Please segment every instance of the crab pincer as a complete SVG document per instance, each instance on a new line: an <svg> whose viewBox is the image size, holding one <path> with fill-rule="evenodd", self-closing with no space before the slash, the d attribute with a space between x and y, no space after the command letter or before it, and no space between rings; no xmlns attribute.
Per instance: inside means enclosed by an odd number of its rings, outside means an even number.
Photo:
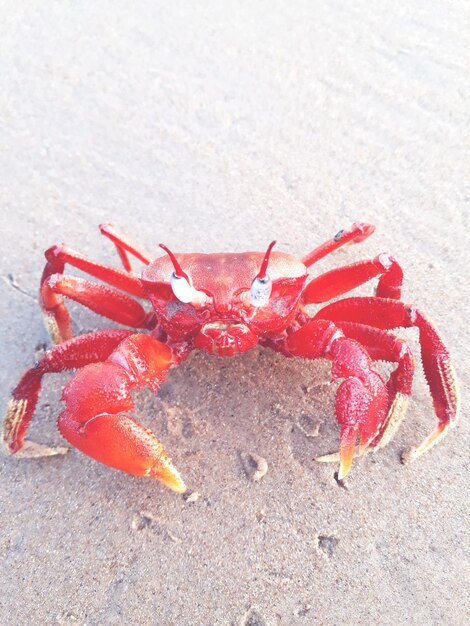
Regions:
<svg viewBox="0 0 470 626"><path fill-rule="evenodd" d="M129 391L148 385L154 392L158 389L168 370L176 361L170 347L146 335L117 330L99 332L81 336L53 347L36 366L26 372L13 392L4 423L4 437L11 454L23 448L25 433L34 412L41 384L42 377L46 374L74 368L81 368L63 389L62 399L65 403L65 409L58 418L58 429L67 441L82 452L108 466L139 476L154 477L172 490L183 493L186 489L183 481L164 449L163 445L150 430L142 428L128 413L135 408Z"/></svg>
<svg viewBox="0 0 470 626"><path fill-rule="evenodd" d="M171 348L145 335L135 334L125 339L104 362L91 364L80 370L65 387L62 396L66 406L58 421L58 429L66 439L89 456L107 465L134 475L154 477L173 490L181 493L186 490L184 483L164 449L163 445L150 430L142 428L128 413L135 408L130 394L131 388L140 388L147 384L153 391L157 391L168 369L174 364Z"/></svg>
<svg viewBox="0 0 470 626"><path fill-rule="evenodd" d="M353 340L346 338L340 329L331 322L324 320L313 320L287 339L287 348L293 356L301 356L307 358L325 358L332 361L332 380L344 379L337 390L335 408L337 419L341 426L339 455L328 455L314 459L321 462L341 461L337 478L343 479L350 470L356 449L356 444L359 437L359 446L358 453L362 454L378 434L387 414L388 395L386 386L380 375L372 369L372 360L363 346Z"/></svg>

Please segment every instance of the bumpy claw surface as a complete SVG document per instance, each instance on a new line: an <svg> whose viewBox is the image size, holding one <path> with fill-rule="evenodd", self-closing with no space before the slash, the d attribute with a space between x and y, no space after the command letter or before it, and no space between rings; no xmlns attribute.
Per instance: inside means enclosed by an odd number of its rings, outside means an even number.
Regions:
<svg viewBox="0 0 470 626"><path fill-rule="evenodd" d="M125 339L104 362L91 364L80 370L64 389L62 396L66 406L65 411L59 416L58 427L63 436L77 448L89 456L109 466L137 476L154 477L173 490L182 493L186 490L184 483L165 451L163 445L150 430L143 428L128 413L135 409L130 393L132 388L148 385L156 391L170 366L174 363L171 348L145 335L136 334Z"/></svg>

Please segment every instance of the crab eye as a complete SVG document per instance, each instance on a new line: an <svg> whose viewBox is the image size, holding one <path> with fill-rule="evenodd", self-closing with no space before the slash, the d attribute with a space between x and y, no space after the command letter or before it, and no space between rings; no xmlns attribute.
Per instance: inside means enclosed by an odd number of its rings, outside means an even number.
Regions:
<svg viewBox="0 0 470 626"><path fill-rule="evenodd" d="M258 307L265 306L268 302L271 294L272 286L272 282L268 275L262 278L256 277L253 281L250 291L250 301L253 306Z"/></svg>
<svg viewBox="0 0 470 626"><path fill-rule="evenodd" d="M190 284L186 278L182 276L178 276L173 272L171 275L170 282L172 290L174 294L178 300L184 303L188 303L193 301L197 299L200 293Z"/></svg>
<svg viewBox="0 0 470 626"><path fill-rule="evenodd" d="M197 290L192 286L190 278L187 273L183 271L176 257L167 246L163 244L159 244L162 249L169 255L175 271L172 272L170 279L171 288L176 298L183 303L192 303L196 305L202 305L208 299L205 293Z"/></svg>

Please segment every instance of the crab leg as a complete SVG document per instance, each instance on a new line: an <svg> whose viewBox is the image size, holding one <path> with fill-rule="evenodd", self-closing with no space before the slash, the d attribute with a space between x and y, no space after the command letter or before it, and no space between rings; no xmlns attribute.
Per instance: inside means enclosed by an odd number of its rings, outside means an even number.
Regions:
<svg viewBox="0 0 470 626"><path fill-rule="evenodd" d="M3 439L11 453L15 453L22 449L26 432L33 416L41 386L42 379L45 374L80 368L91 363L103 361L109 356L124 339L134 332L127 330L103 330L77 337L50 349L34 367L26 371L13 391L11 399L8 406L3 424ZM30 447L41 448L38 444L27 442Z"/></svg>
<svg viewBox="0 0 470 626"><path fill-rule="evenodd" d="M119 269L97 263L76 252L62 244L51 247L45 253L47 261L41 280L40 297L46 325L53 341L57 343L69 339L73 336L69 314L62 298L55 294L63 294L90 308L94 311L121 323L141 328L147 327L136 322L145 315L141 306L131 298L122 294L117 289L141 298L147 298L139 278ZM61 276L67 263L115 287L115 290L105 286L75 278ZM129 308L134 313L130 316L134 322L130 324L120 319L118 310L122 304L126 310L124 318L128 318ZM109 307L116 313L109 315ZM95 302L91 299L96 296Z"/></svg>
<svg viewBox="0 0 470 626"><path fill-rule="evenodd" d="M360 450L363 450L375 440L386 419L389 400L386 386L381 377L372 368L372 360L365 348L355 341L347 338L335 324L326 320L311 320L304 326L287 337L285 347L292 356L299 356L307 358L326 358L332 361L332 376L334 380L341 378L345 379L338 388L335 407L337 419L341 426L339 455L340 459L339 479L344 478L350 470L358 436L360 441Z"/></svg>
<svg viewBox="0 0 470 626"><path fill-rule="evenodd" d="M126 236L118 231L112 224L101 224L99 227L101 234L109 238L114 244L125 269L130 273L132 269L128 253L130 253L142 262L147 265L152 261L152 257L145 251Z"/></svg>
<svg viewBox="0 0 470 626"><path fill-rule="evenodd" d="M44 309L47 313L45 317L46 324L54 343L59 343L65 339L71 338L72 334L69 316L62 297L65 296L85 306L91 310L118 323L135 328L148 328L153 314L148 315L140 303L119 291L103 284L72 276L65 276L61 274L54 274L43 283L41 289L42 300Z"/></svg>
<svg viewBox="0 0 470 626"><path fill-rule="evenodd" d="M307 285L303 294L303 304L321 303L326 302L355 288L375 277L380 276L376 290L377 296L395 299L400 299L403 277L403 272L401 267L393 257L385 253L379 255L372 260L361 261L350 265L334 269L315 278Z"/></svg>
<svg viewBox="0 0 470 626"><path fill-rule="evenodd" d="M356 222L348 229L343 229L336 233L334 237L316 248L311 252L302 258L302 262L309 267L330 253L344 246L363 242L376 231L374 226L370 224Z"/></svg>
<svg viewBox="0 0 470 626"><path fill-rule="evenodd" d="M73 250L64 244L55 245L46 250L45 255L47 262L43 274L42 281L51 275L57 273L63 273L66 263L81 270L92 276L101 280L118 289L137 297L143 298L147 297L140 280L137 276L122 270L93 261Z"/></svg>
<svg viewBox="0 0 470 626"><path fill-rule="evenodd" d="M325 307L316 314L315 319L326 319L335 322L352 322L372 325L380 329L408 328L413 327L418 328L423 366L427 382L429 386L438 423L436 428L421 444L406 451L402 456L403 462L411 462L428 450L443 437L449 427L454 426L458 418L459 396L456 376L450 360L449 354L436 329L429 319L415 307L396 300L381 298L362 298L358 297L341 300Z"/></svg>

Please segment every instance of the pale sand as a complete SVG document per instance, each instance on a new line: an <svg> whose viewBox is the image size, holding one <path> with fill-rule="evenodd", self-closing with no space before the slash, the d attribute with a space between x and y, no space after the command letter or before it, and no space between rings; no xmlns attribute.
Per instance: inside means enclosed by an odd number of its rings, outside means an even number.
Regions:
<svg viewBox="0 0 470 626"><path fill-rule="evenodd" d="M469 116L468 2L410 2L397 9L397 2L205 2L191 8L192 3L126 2L75 3L3 2L0 29L1 87L0 94L1 330L0 404L5 407L12 386L48 340L35 296L46 247L61 241L104 262L116 263L113 247L97 233L97 223L111 221L153 251L160 240L179 251L263 249L274 236L279 248L300 256L356 219L378 226L372 240L322 261L317 271L389 251L403 263L406 276L404 298L432 316L450 349L466 401L470 378L468 256L469 226L468 156ZM58 624L195 625L330 625L363 624L464 625L469 616L468 422L465 418L433 451L410 467L400 464L400 451L424 438L434 427L433 407L419 366L407 419L390 446L355 463L343 489L334 481L334 467L312 463L312 456L335 449L337 438L327 364L290 360L258 348L240 358L224 360L197 353L170 375L158 398L142 392L137 411L162 438L191 489L199 493L189 502L149 480L133 478L100 465L74 450L60 458L25 461L0 459L0 625ZM36 442L64 445L54 426L65 376L48 377L30 434ZM109 325L91 313L71 305L77 332ZM257 483L245 475L246 452L263 457L268 471ZM416 349L416 333L404 333ZM357 293L373 293L370 284Z"/></svg>

